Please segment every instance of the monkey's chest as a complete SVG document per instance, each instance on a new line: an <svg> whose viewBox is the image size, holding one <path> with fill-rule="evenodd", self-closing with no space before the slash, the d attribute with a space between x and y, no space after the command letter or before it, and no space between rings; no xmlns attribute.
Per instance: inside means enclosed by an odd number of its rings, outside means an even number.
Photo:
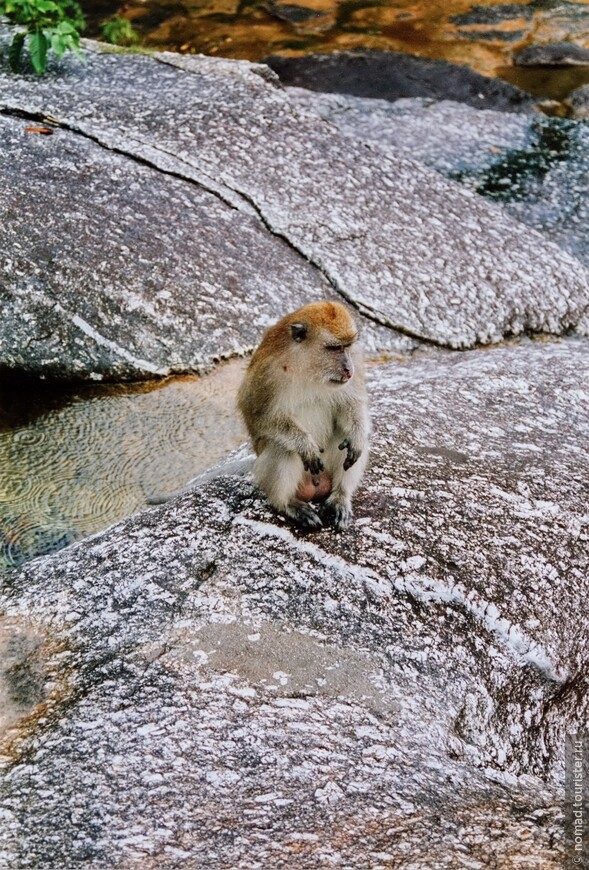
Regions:
<svg viewBox="0 0 589 870"><path fill-rule="evenodd" d="M309 434L319 443L326 443L332 436L334 432L334 418L331 407L326 407L317 402L317 403L305 405L297 408L295 416L301 428Z"/></svg>

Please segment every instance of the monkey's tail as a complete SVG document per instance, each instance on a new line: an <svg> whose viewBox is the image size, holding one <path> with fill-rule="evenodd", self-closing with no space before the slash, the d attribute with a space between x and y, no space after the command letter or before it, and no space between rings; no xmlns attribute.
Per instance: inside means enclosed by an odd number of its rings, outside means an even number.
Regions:
<svg viewBox="0 0 589 870"><path fill-rule="evenodd" d="M147 504L154 505L162 504L189 491L199 488L210 481L220 477L236 475L243 476L251 470L256 456L249 451L248 447L244 445L219 463L190 480L181 488L169 494L156 495L146 498Z"/></svg>

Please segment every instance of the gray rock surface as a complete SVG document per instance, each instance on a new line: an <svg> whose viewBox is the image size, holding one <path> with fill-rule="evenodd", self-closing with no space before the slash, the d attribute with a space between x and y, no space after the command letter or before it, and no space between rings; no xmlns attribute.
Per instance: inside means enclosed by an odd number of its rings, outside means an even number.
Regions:
<svg viewBox="0 0 589 870"><path fill-rule="evenodd" d="M415 100L400 100L395 103L331 94L318 94L293 87L288 93L296 104L315 111L345 134L357 140L368 141L389 152L411 156L482 195L502 204L504 210L519 221L537 230L585 263L589 263L589 125L559 118L535 117L490 111L477 111L466 105L449 101Z"/></svg>
<svg viewBox="0 0 589 870"><path fill-rule="evenodd" d="M162 174L129 157L100 147L86 138L58 128L51 137L27 132L27 121L0 116L0 135L3 157L0 173L5 194L0 197L0 303L2 307L2 363L18 370L48 377L124 379L207 369L215 358L242 353L256 342L263 327L273 321L286 300L295 307L330 290L319 270L307 263L282 240L265 231L259 220L234 208L196 184Z"/></svg>
<svg viewBox="0 0 589 870"><path fill-rule="evenodd" d="M118 152L136 163L148 163L162 202L165 185L185 198L166 214L186 214L186 206L200 196L233 236L214 240L191 215L180 238L196 233L197 243L175 248L174 265L163 263L173 241L159 220L163 243L137 243L147 262L128 257L136 271L112 291L130 233L112 224L116 214L104 207L104 237L117 260L99 274L93 302L79 301L70 273L75 264L82 288L91 285L82 260L67 255L69 297L65 296L52 249L39 246L33 263L4 223L0 229L3 304L9 315L1 344L8 348L0 364L19 367L26 363L10 337L16 329L20 346L30 336L35 371L56 373L54 335L59 303L66 311L58 336L63 346L80 346L72 376L140 377L167 370L170 360L177 371L251 346L254 338L249 313L254 308L256 335L269 320L268 308L284 310L328 290L345 298L370 319L404 335L451 347L469 347L527 331L556 333L588 330L589 273L576 261L496 208L410 159L357 145L315 115L297 108L266 67L240 62L162 54L155 57L90 53L86 66L69 59L44 78L0 73L0 111L6 118L55 119L58 131L46 141L93 143L84 160L105 160L96 149ZM76 247L79 223L71 217L79 212L85 191L82 176L68 203L56 213L50 200L60 181L39 189L26 221L44 211L56 222L47 235L60 241L59 252ZM157 347L148 311L159 305L171 327L163 332L164 349ZM247 243L227 252L233 273L222 274L221 258L242 225ZM183 360L171 350L176 312L182 337ZM125 327L127 311L134 308L142 313L133 336ZM121 190L119 198L128 212L134 210L139 198ZM283 291L298 262L301 269L288 296ZM18 254L24 264L20 274L9 266ZM239 284L243 275L254 292L249 297ZM163 305L154 294L161 290L172 294ZM149 183L134 166L129 177ZM210 282L203 250L212 260ZM227 311L235 314L224 334ZM188 292L194 278L193 306ZM199 248L201 234L208 246Z"/></svg>
<svg viewBox="0 0 589 870"><path fill-rule="evenodd" d="M299 536L268 510L247 479L224 478L10 575L2 585L3 713L0 860L5 868L84 866L165 867L378 867L405 862L413 868L514 866L558 868L563 860L561 795L564 735L587 720L589 549L586 485L586 447L589 436L589 342L571 339L455 354L433 352L370 370L375 426L371 466L357 501L352 531Z"/></svg>
<svg viewBox="0 0 589 870"><path fill-rule="evenodd" d="M529 140L531 120L529 115L489 110L481 111L457 101L426 98L405 98L390 102L385 100L330 93L319 93L300 87L287 87L289 97L297 106L316 113L351 138L362 139L413 158L443 173L450 174L459 166L469 167L475 165L488 166L493 159L493 149L523 148Z"/></svg>
<svg viewBox="0 0 589 870"><path fill-rule="evenodd" d="M514 54L514 63L519 66L562 66L589 65L589 49L575 43L563 41L561 42L531 45Z"/></svg>

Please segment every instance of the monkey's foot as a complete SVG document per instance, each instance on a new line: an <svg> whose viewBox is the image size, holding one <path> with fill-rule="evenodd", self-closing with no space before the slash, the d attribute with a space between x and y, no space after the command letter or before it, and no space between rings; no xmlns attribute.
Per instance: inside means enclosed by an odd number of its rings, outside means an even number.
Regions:
<svg viewBox="0 0 589 870"><path fill-rule="evenodd" d="M338 531L342 531L348 528L350 524L353 515L352 510L348 505L328 499L321 507L321 517L325 523L331 525Z"/></svg>
<svg viewBox="0 0 589 870"><path fill-rule="evenodd" d="M322 528L323 524L321 519L317 513L310 504L301 501L297 501L290 504L285 512L288 516L294 520L300 528L306 531L310 531Z"/></svg>

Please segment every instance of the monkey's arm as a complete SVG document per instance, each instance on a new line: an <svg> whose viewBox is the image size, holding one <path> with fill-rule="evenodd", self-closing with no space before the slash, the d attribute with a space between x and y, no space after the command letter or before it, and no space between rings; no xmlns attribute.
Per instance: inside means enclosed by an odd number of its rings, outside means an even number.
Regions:
<svg viewBox="0 0 589 870"><path fill-rule="evenodd" d="M299 455L305 469L314 475L319 474L323 469L323 463L319 455L323 451L311 436L290 417L279 415L267 418L263 428L256 433L256 441L271 443L290 453L295 453Z"/></svg>
<svg viewBox="0 0 589 870"><path fill-rule="evenodd" d="M338 448L346 451L343 468L347 470L353 466L360 457L367 443L370 426L365 400L353 402L347 402L338 409L335 420L336 438L341 438Z"/></svg>

